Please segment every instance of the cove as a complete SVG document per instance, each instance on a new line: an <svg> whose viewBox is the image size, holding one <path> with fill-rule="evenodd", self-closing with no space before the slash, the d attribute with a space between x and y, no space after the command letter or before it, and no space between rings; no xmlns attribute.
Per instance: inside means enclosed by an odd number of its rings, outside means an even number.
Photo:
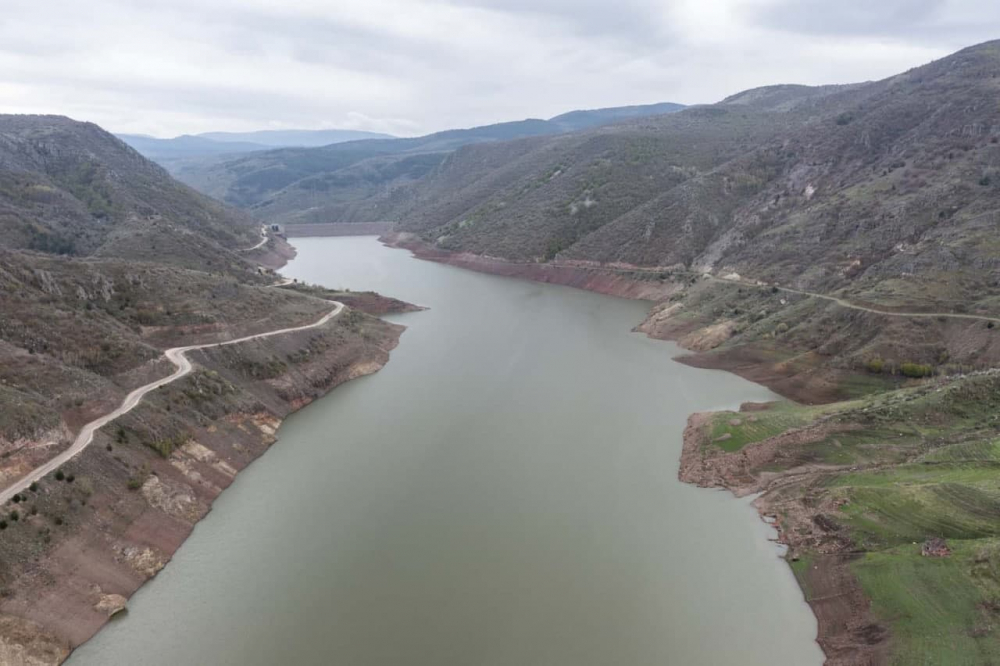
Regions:
<svg viewBox="0 0 1000 666"><path fill-rule="evenodd" d="M693 488L676 480L682 432L690 413L777 398L766 389L727 373L690 368L670 360L682 350L629 331L642 320L649 304L561 287L487 275L415 259L407 252L385 248L372 237L294 239L298 254L283 274L333 288L372 289L431 309L389 318L409 327L381 372L344 385L286 420L272 449L239 476L162 572L133 596L127 612L72 655L71 666L338 664L349 666L540 666L821 664L815 619L752 506L723 492Z"/></svg>

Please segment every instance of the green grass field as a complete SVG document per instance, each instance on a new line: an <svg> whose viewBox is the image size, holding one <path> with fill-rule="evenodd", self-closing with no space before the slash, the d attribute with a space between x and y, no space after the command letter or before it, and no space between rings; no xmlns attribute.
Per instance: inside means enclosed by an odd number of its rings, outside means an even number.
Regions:
<svg viewBox="0 0 1000 666"><path fill-rule="evenodd" d="M831 465L806 485L810 502L831 501L839 508L830 513L853 549L864 554L849 565L870 599L875 620L889 629L891 664L965 665L1000 664L1000 376L979 376L945 383L934 382L818 407L779 402L767 411L714 414L706 430L709 446L732 452L795 428L825 422L827 435L818 441L790 440L782 454L760 469L774 472L808 463ZM946 539L952 555L942 558L921 556L921 544L935 536ZM790 565L804 588L813 554L807 547Z"/></svg>
<svg viewBox="0 0 1000 666"><path fill-rule="evenodd" d="M922 556L918 545L903 545L883 551L868 553L850 566L871 600L875 616L891 628L892 663L901 665L930 664L945 666L958 666L1000 663L1000 640L994 628L1000 620L1000 539L983 539L951 542L952 556L945 558L931 558Z"/></svg>
<svg viewBox="0 0 1000 666"><path fill-rule="evenodd" d="M791 429L805 426L815 418L819 408L805 408L789 402L781 402L774 405L767 411L740 413L727 411L713 414L710 426L710 437L712 444L728 452L738 451L747 445L779 435Z"/></svg>

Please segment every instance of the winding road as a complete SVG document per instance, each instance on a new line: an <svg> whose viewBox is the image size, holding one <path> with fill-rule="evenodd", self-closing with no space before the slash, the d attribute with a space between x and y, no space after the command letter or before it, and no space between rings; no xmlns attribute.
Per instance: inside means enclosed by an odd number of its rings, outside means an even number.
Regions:
<svg viewBox="0 0 1000 666"><path fill-rule="evenodd" d="M268 242L269 238L267 234L266 227L261 227L260 231L261 231L262 240L258 243L251 247L238 250L240 252L249 252L257 249L261 247Z"/></svg>
<svg viewBox="0 0 1000 666"><path fill-rule="evenodd" d="M0 492L0 505L4 504L16 494L26 489L32 483L38 481L70 460L90 445L97 430L136 407L145 395L190 373L193 367L186 354L191 351L236 344L248 341L319 327L325 324L341 313L345 304L335 301L331 301L336 307L313 324L281 329L216 343L170 348L165 351L164 356L178 368L170 375L140 387L129 393L118 408L83 426L73 443L69 448L17 480Z"/></svg>
<svg viewBox="0 0 1000 666"><path fill-rule="evenodd" d="M780 291L829 301L845 308L883 315L913 318L951 318L975 320L1000 323L1000 318L988 316L946 312L903 312L882 310L855 304L838 297L812 292L804 291L775 285L774 287ZM747 281L722 278L710 276L711 280L718 282L760 288L768 288L770 285L760 285Z"/></svg>

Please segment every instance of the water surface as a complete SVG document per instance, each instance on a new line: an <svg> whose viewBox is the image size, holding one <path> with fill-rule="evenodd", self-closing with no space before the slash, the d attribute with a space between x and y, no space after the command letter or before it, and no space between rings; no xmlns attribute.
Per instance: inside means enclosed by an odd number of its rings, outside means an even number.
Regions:
<svg viewBox="0 0 1000 666"><path fill-rule="evenodd" d="M814 618L752 507L727 493L693 488L676 481L682 431L689 413L775 397L767 390L727 373L689 368L671 361L678 348L628 331L642 319L648 305L566 288L484 275L411 258L408 252L384 248L372 238L294 239L299 253L284 274L327 286L377 290L432 309L391 318L409 326L389 364L379 374L349 383L286 420L278 443L239 477L164 570L132 598L129 611L73 655L71 666L336 664L347 666L407 666L820 665Z"/></svg>

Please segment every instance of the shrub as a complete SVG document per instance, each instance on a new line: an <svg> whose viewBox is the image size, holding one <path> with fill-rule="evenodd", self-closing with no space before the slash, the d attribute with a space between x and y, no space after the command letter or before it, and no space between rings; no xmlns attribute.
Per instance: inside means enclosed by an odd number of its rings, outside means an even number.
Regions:
<svg viewBox="0 0 1000 666"><path fill-rule="evenodd" d="M9 516L11 520L15 522L19 520L20 516L19 511L15 510L11 512Z"/></svg>
<svg viewBox="0 0 1000 666"><path fill-rule="evenodd" d="M882 372L884 368L884 361L880 357L876 357L871 359L866 363L866 367L868 371L877 374Z"/></svg>
<svg viewBox="0 0 1000 666"><path fill-rule="evenodd" d="M900 370L903 375L912 378L919 378L929 376L933 374L933 369L930 365L907 362L901 365Z"/></svg>
<svg viewBox="0 0 1000 666"><path fill-rule="evenodd" d="M64 480L65 476L64 472L60 469L55 474L55 476L56 480L60 481Z"/></svg>
<svg viewBox="0 0 1000 666"><path fill-rule="evenodd" d="M64 521L62 517L57 515L54 519L54 523L57 525L62 525Z"/></svg>
<svg viewBox="0 0 1000 666"><path fill-rule="evenodd" d="M65 479L67 483L71 483L74 482L75 478L76 477L72 474L68 474Z"/></svg>
<svg viewBox="0 0 1000 666"><path fill-rule="evenodd" d="M11 498L13 503L18 504L21 500L21 496L18 494L16 494Z"/></svg>
<svg viewBox="0 0 1000 666"><path fill-rule="evenodd" d="M38 488L38 486L37 482L32 482L29 487L29 490L33 492L37 492Z"/></svg>
<svg viewBox="0 0 1000 666"><path fill-rule="evenodd" d="M991 179L989 175L984 175L978 182L980 186L984 186L985 187L990 185L991 183Z"/></svg>
<svg viewBox="0 0 1000 666"><path fill-rule="evenodd" d="M8 526L7 522L4 520L0 520L0 530L5 530Z"/></svg>
<svg viewBox="0 0 1000 666"><path fill-rule="evenodd" d="M989 329L993 329L995 326L995 322L991 321L987 323L987 328Z"/></svg>

